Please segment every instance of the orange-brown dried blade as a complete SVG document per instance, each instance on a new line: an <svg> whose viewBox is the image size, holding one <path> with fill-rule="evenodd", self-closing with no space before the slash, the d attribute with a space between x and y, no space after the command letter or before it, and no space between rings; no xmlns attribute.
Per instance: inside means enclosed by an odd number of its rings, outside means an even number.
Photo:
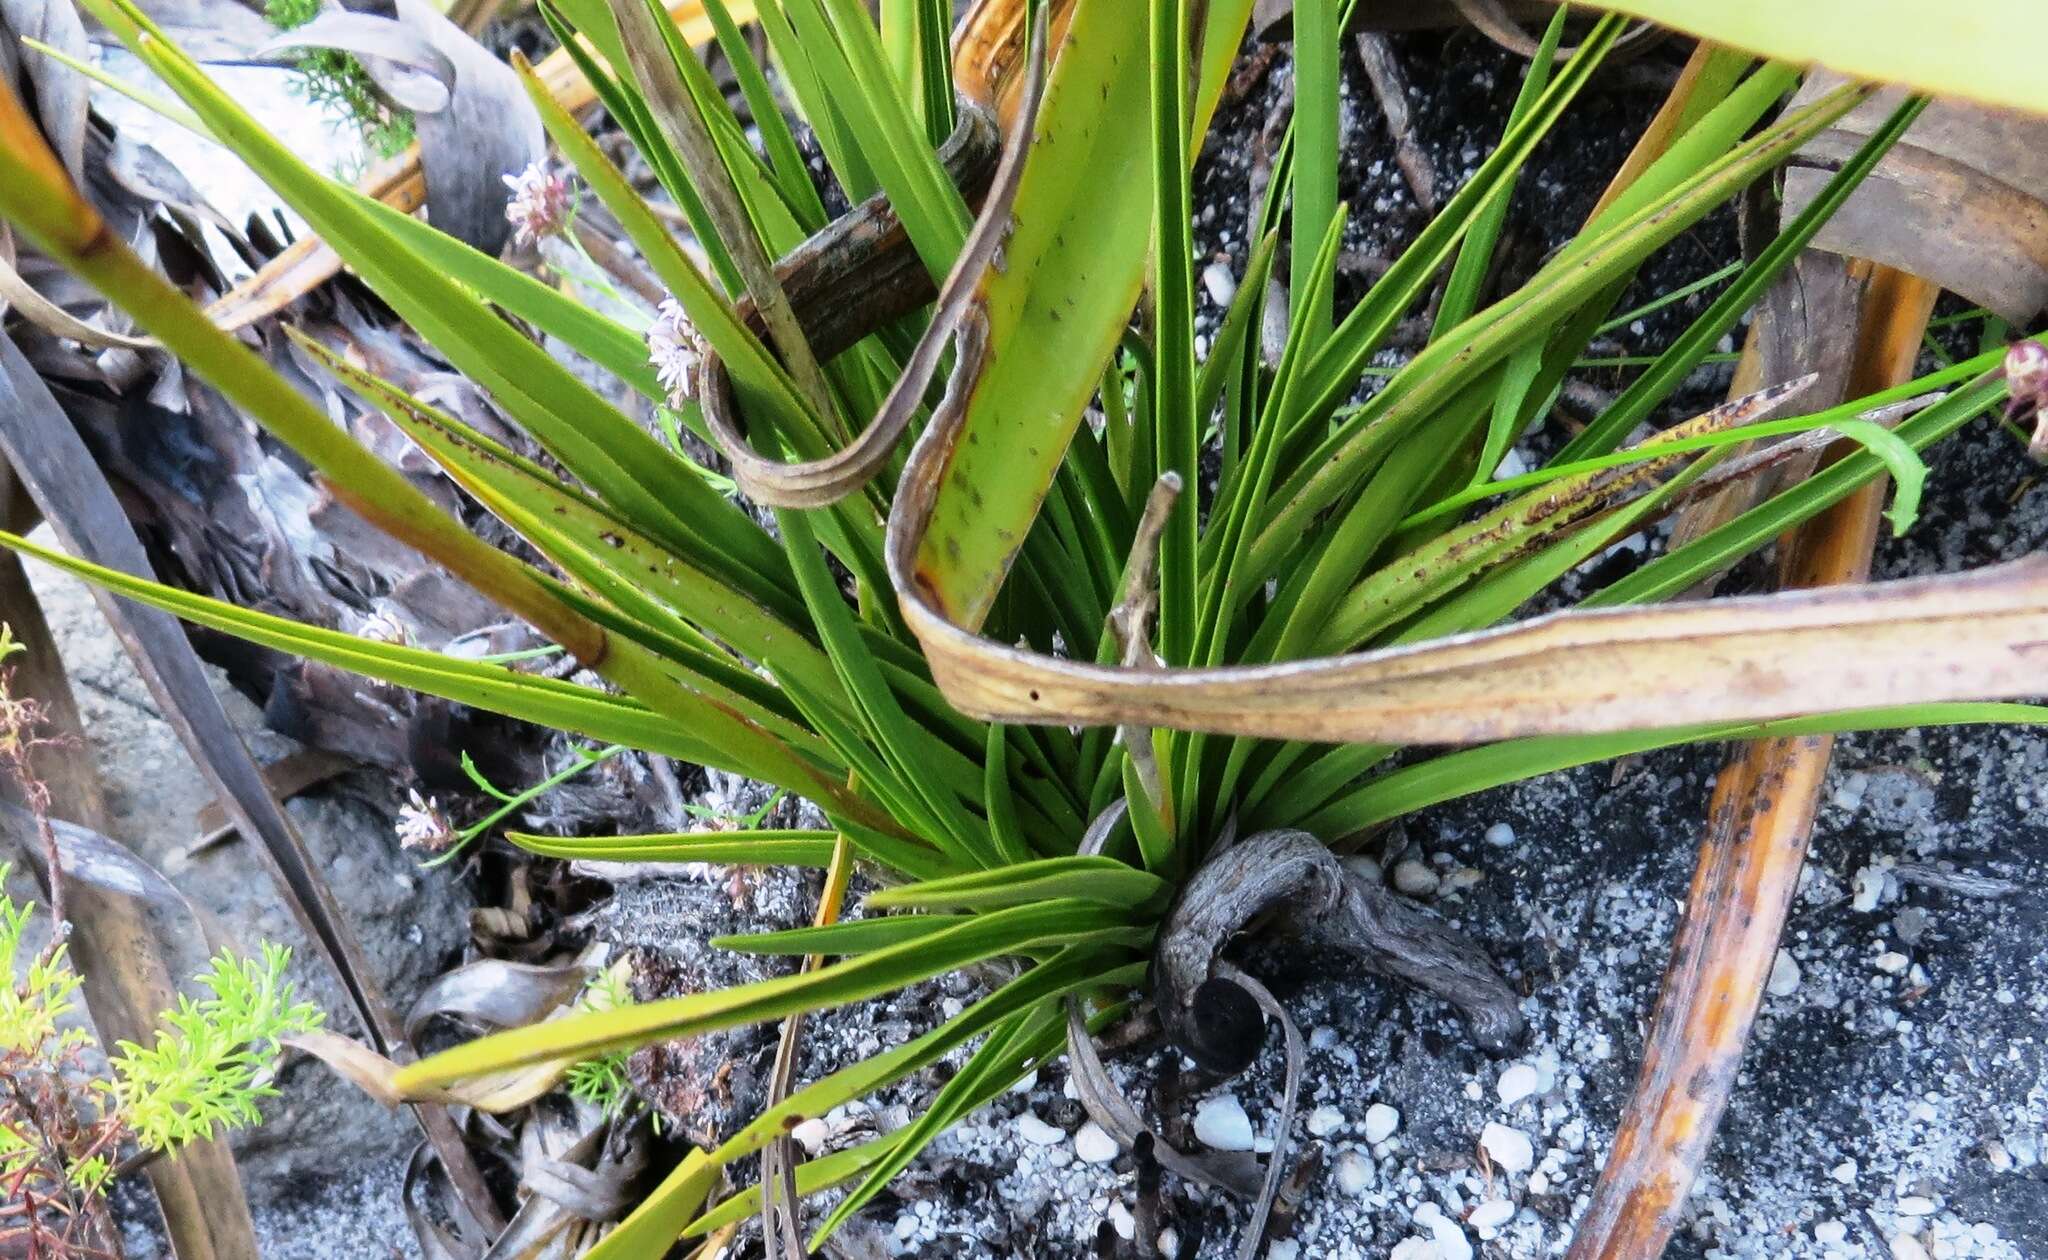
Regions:
<svg viewBox="0 0 2048 1260"><path fill-rule="evenodd" d="M772 1140L762 1152L762 1221L764 1248L769 1260L800 1260L805 1255L795 1179L796 1158L793 1139L785 1133ZM837 838L814 920L814 927L828 927L840 920L853 867L854 852L844 833ZM772 1070L767 1107L772 1108L786 1100L794 1083L796 1051L805 1016L799 1011L785 1019ZM801 969L810 972L824 963L821 955L807 955Z"/></svg>
<svg viewBox="0 0 2048 1260"><path fill-rule="evenodd" d="M1829 735L1752 742L1720 775L1709 810L1709 826L1657 1005L1638 1081L1567 1260L1652 1260L1664 1250L1730 1096L1804 859L1834 740ZM1780 578L1786 587L1858 583L1867 578L1885 489L1881 481L1866 487L1790 536ZM1899 382L1908 375L1937 292L1923 281L1880 269L1872 283L1850 391L1861 394Z"/></svg>
<svg viewBox="0 0 2048 1260"><path fill-rule="evenodd" d="M978 0L961 19L954 34L952 59L955 90L963 97L996 112L999 127L1006 133L1011 129L1024 95L1028 37L1026 0ZM1051 49L1058 47L1065 35L1076 0L1045 0Z"/></svg>

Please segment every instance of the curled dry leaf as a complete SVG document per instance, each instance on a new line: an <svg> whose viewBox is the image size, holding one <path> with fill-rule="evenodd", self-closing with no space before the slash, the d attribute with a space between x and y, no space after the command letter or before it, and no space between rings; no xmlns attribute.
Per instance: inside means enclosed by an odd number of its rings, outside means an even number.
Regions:
<svg viewBox="0 0 2048 1260"><path fill-rule="evenodd" d="M1815 247L1846 256L1868 259L1929 280L1993 311L2015 326L2029 325L2048 305L2048 118L1958 100L1936 100L1814 238ZM1897 109L1905 90L1892 89L1869 98L1804 148L1785 173L1784 215L1798 215L1818 196L1832 174ZM1843 80L1818 72L1806 78L1794 106L1819 97Z"/></svg>
<svg viewBox="0 0 2048 1260"><path fill-rule="evenodd" d="M410 110L433 113L448 107L456 76L455 64L434 43L426 31L389 18L335 9L282 33L255 51L258 57L268 57L293 49L318 48L342 50L356 55L375 84L392 102Z"/></svg>
<svg viewBox="0 0 2048 1260"><path fill-rule="evenodd" d="M1532 735L1597 733L1698 723L1759 720L1836 709L2034 694L2048 685L2048 558L2031 558L1974 573L1825 591L1725 600L1703 605L1554 614L1507 628L1374 652L1262 666L1136 672L1054 658L983 639L950 621L926 595L914 563L957 410L948 406L913 453L891 522L889 560L906 619L922 643L939 686L957 708L988 721L1075 724L1136 723L1279 739L1386 744L1461 744ZM1726 687L1701 689L1700 677L1727 678ZM976 338L962 354L963 372L971 372Z"/></svg>
<svg viewBox="0 0 2048 1260"><path fill-rule="evenodd" d="M591 969L581 964L539 965L484 958L457 968L438 977L424 989L405 1016L406 1038L416 1041L429 1019L444 1015L501 1029L532 1023L576 998L591 978Z"/></svg>
<svg viewBox="0 0 2048 1260"><path fill-rule="evenodd" d="M970 298L978 272L972 240L938 292L934 315L894 386L869 424L850 442L824 459L791 464L761 456L749 443L738 420L730 377L720 358L707 346L699 369L705 420L741 487L755 502L770 506L811 508L828 506L858 491L887 463L924 401L924 390L938 366L953 327ZM886 199L879 194L809 240L776 268L778 280L798 281L785 289L811 345L822 359L847 347L880 319L871 298L851 306L843 300L841 259L849 268L886 256L889 270L874 280L875 296L902 315L932 300L929 277ZM998 135L988 112L970 104L961 110L955 132L939 155L957 185L968 191L994 166ZM842 325L850 316L861 320L860 330ZM813 264L819 259L835 260L830 271ZM742 303L742 314L752 315L751 303ZM1007 196L1014 196L1014 181L1008 181ZM1006 182L998 175L994 186L1001 190ZM1008 200L997 209L1007 216Z"/></svg>
<svg viewBox="0 0 2048 1260"><path fill-rule="evenodd" d="M558 1086L574 1059L562 1060L476 1077L445 1089L403 1090L397 1085L398 1063L355 1040L329 1032L319 1031L283 1038L286 1043L317 1058L374 1099L387 1106L425 1102L466 1104L493 1115L507 1112L529 1104Z"/></svg>
<svg viewBox="0 0 2048 1260"><path fill-rule="evenodd" d="M424 37L452 69L445 107L415 112L428 213L437 228L488 253L496 253L506 241L510 226L505 218L503 175L523 170L546 154L546 141L539 117L513 71L426 0L396 0L399 21Z"/></svg>

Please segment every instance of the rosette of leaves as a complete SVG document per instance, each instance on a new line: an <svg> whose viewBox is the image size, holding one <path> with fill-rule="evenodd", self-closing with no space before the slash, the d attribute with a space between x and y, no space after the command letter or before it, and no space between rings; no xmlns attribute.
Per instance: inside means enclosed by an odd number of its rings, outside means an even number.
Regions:
<svg viewBox="0 0 2048 1260"><path fill-rule="evenodd" d="M1297 2L1297 110L1238 294L1204 361L1194 351L1189 178L1252 0L1049 0L1049 71L1025 51L1023 6L981 5L971 49L1001 53L985 100L956 100L940 0L802 0L757 5L783 88L852 201L888 205L884 246L857 257L840 247L769 80L719 0L705 1L759 134L751 136L657 6L638 0L545 0L542 8L690 227L689 251L580 125L534 87L550 136L679 305L706 351L691 397L659 380L638 331L305 167L126 0L86 3L392 307L549 453L542 465L332 355L326 365L546 558L531 565L474 539L105 233L15 108L0 115L0 210L307 460L352 507L521 616L604 681L594 686L303 626L7 542L197 623L520 719L749 776L815 801L832 830L515 840L549 856L870 868L886 886L858 920L720 942L731 948L833 960L759 985L584 1013L477 1040L401 1070L408 1089L830 1008L1000 958L1011 977L920 1037L793 1090L714 1150L697 1154L618 1237L644 1242L665 1223L698 1236L760 1206L751 1190L687 1221L716 1171L770 1146L794 1124L972 1049L909 1126L793 1169L799 1195L853 1183L820 1228L830 1233L944 1129L1062 1050L1071 996L1098 1022L1140 994L1168 909L1229 826L1341 839L1439 801L1538 773L1686 741L1947 722L2040 722L2040 709L1982 701L2042 690L2025 648L2048 635L2048 584L2039 565L1881 588L1654 607L1887 472L1901 482L1894 522L1910 525L1922 451L2004 396L1992 354L1815 415L1760 420L1797 391L1784 387L1625 447L1913 119L1909 103L1614 402L1533 474L1492 481L1507 448L1538 421L1643 261L1868 95L1853 85L1772 117L1796 69L1717 53L1675 120L1573 241L1509 294L1481 301L1514 178L1614 44L1619 19L1593 21L1567 61L1537 58L1498 147L1367 294L1337 310L1337 43L1347 4ZM1860 442L1843 458L1556 617L1490 631L1566 574L1734 471L1731 444L1827 428ZM541 329L720 449L771 529L534 341ZM1003 128L1004 161L979 199L957 186L939 150L973 128ZM1441 281L1429 343L1370 393L1365 368ZM1256 335L1283 239L1289 245L1287 340L1270 364ZM1886 428L1862 417L1934 390L1947 394ZM1467 745L1396 761L1404 745Z"/></svg>

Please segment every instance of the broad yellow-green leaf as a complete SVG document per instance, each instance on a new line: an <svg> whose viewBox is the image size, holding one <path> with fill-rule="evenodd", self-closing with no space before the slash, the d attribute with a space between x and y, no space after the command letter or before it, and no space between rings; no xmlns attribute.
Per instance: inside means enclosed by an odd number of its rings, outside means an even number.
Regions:
<svg viewBox="0 0 2048 1260"><path fill-rule="evenodd" d="M718 1178L719 1170L700 1150L692 1149L668 1176L622 1222L582 1256L582 1260L639 1260L664 1254L701 1207Z"/></svg>
<svg viewBox="0 0 2048 1260"><path fill-rule="evenodd" d="M1066 38L1052 67L1003 254L1003 269L984 284L990 327L990 360L980 379L918 559L919 574L954 621L973 627L983 621L1123 330L1144 279L1151 217L1151 118L1146 25L1129 0L1076 0ZM1192 136L1202 136L1250 14L1251 0L1211 0L1203 33L1200 84L1193 111Z"/></svg>
<svg viewBox="0 0 2048 1260"><path fill-rule="evenodd" d="M2048 16L2036 0L1604 0L1589 0L1590 6L1633 15L1719 43L1778 60L1821 64L1856 78L1906 84L1922 91L2048 114Z"/></svg>

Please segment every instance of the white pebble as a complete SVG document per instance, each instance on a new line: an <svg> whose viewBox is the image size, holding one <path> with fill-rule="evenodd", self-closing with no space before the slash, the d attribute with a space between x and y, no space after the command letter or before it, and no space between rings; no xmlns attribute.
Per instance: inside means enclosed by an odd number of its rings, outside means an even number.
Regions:
<svg viewBox="0 0 2048 1260"><path fill-rule="evenodd" d="M1198 1106L1194 1122L1196 1138L1212 1149L1227 1151L1251 1151L1256 1137L1250 1120L1239 1101L1232 1094L1203 1100Z"/></svg>
<svg viewBox="0 0 2048 1260"><path fill-rule="evenodd" d="M1131 1211L1119 1198L1111 1203L1108 1214L1108 1218L1119 1236L1127 1241L1134 1238L1136 1225L1135 1219Z"/></svg>
<svg viewBox="0 0 2048 1260"><path fill-rule="evenodd" d="M1515 830L1508 822L1498 822L1488 827L1484 834L1485 842L1496 847L1506 848L1515 845L1517 838Z"/></svg>
<svg viewBox="0 0 2048 1260"><path fill-rule="evenodd" d="M1375 1103L1368 1108L1364 1120L1364 1136L1367 1142L1375 1144L1385 1140L1395 1132L1400 1122L1400 1112L1394 1108L1382 1103Z"/></svg>
<svg viewBox="0 0 2048 1260"><path fill-rule="evenodd" d="M1904 970L1908 966L1909 960L1907 956L1896 951L1887 951L1877 957L1874 961L1874 966L1879 970L1888 974L1896 974Z"/></svg>
<svg viewBox="0 0 2048 1260"><path fill-rule="evenodd" d="M1306 1122L1309 1133L1317 1137L1326 1137L1344 1124L1344 1114L1335 1107L1321 1106L1311 1112Z"/></svg>
<svg viewBox="0 0 2048 1260"><path fill-rule="evenodd" d="M1106 1164L1114 1161L1121 1152L1117 1141L1091 1120L1076 1135L1074 1141L1076 1155L1086 1164Z"/></svg>
<svg viewBox="0 0 2048 1260"><path fill-rule="evenodd" d="M1838 808L1852 812L1860 808L1868 788L1869 782L1868 775L1862 772L1853 772L1846 776L1833 795L1833 802Z"/></svg>
<svg viewBox="0 0 2048 1260"><path fill-rule="evenodd" d="M1511 1174L1527 1171L1534 1164L1534 1152L1529 1138L1518 1130L1496 1123L1489 1123L1482 1132L1479 1144L1494 1164Z"/></svg>
<svg viewBox="0 0 2048 1260"><path fill-rule="evenodd" d="M1400 892L1412 896L1423 896L1433 892L1438 886L1440 877L1428 866L1417 859L1408 859L1396 864L1393 873L1393 884Z"/></svg>
<svg viewBox="0 0 2048 1260"><path fill-rule="evenodd" d="M1267 1252L1267 1260L1297 1260L1300 1253L1300 1244L1291 1238L1274 1242Z"/></svg>
<svg viewBox="0 0 2048 1260"><path fill-rule="evenodd" d="M1170 1226L1160 1232L1156 1241L1156 1247L1159 1255L1170 1259L1178 1256L1180 1240L1177 1231Z"/></svg>
<svg viewBox="0 0 2048 1260"><path fill-rule="evenodd" d="M1473 1260L1473 1249L1462 1229L1444 1214L1436 1203L1424 1203L1415 1213L1415 1223L1430 1229L1437 1255L1442 1260Z"/></svg>
<svg viewBox="0 0 2048 1260"><path fill-rule="evenodd" d="M1847 1226L1839 1220L1828 1219L1816 1223L1813 1229L1813 1234L1817 1242L1829 1245L1839 1244L1845 1241L1847 1236Z"/></svg>
<svg viewBox="0 0 2048 1260"><path fill-rule="evenodd" d="M1362 855L1353 855L1343 859L1343 864L1347 870L1364 882L1370 885L1382 885L1385 881L1384 873L1379 862L1373 858Z"/></svg>
<svg viewBox="0 0 2048 1260"><path fill-rule="evenodd" d="M1889 1239L1889 1247L1893 1260L1929 1260L1927 1251L1917 1240L1907 1235L1901 1234Z"/></svg>
<svg viewBox="0 0 2048 1260"><path fill-rule="evenodd" d="M1389 1256L1389 1260L1441 1260L1438 1250L1433 1240L1420 1237L1410 1237L1396 1244Z"/></svg>
<svg viewBox="0 0 2048 1260"><path fill-rule="evenodd" d="M1855 1183L1859 1170L1856 1160L1846 1160L1833 1168L1830 1174L1833 1180L1844 1185L1849 1185Z"/></svg>
<svg viewBox="0 0 2048 1260"><path fill-rule="evenodd" d="M1512 1106L1517 1102L1538 1092L1540 1088L1540 1076L1534 1067L1525 1063L1515 1063L1503 1071L1497 1084L1498 1095L1503 1106Z"/></svg>
<svg viewBox="0 0 2048 1260"><path fill-rule="evenodd" d="M1490 1200L1475 1207L1467 1217L1467 1223L1476 1229L1483 1229L1497 1228L1512 1219L1516 1211L1516 1207L1511 1201L1504 1199Z"/></svg>
<svg viewBox="0 0 2048 1260"><path fill-rule="evenodd" d="M1935 1202L1928 1197L1915 1195L1900 1198L1895 1205L1895 1211L1899 1216L1922 1217L1932 1215L1937 1209Z"/></svg>
<svg viewBox="0 0 2048 1260"><path fill-rule="evenodd" d="M808 1154L815 1156L822 1151L830 1135L830 1126L824 1119L814 1117L796 1125L790 1132L790 1136L802 1146Z"/></svg>
<svg viewBox="0 0 2048 1260"><path fill-rule="evenodd" d="M1858 870L1853 878L1854 893L1851 908L1858 913L1869 913L1877 908L1884 889L1884 878L1881 870L1867 866Z"/></svg>
<svg viewBox="0 0 2048 1260"><path fill-rule="evenodd" d="M1021 1136L1032 1145L1049 1147L1065 1143L1067 1136L1063 1130L1044 1121L1029 1110L1017 1117L1016 1126Z"/></svg>
<svg viewBox="0 0 2048 1260"><path fill-rule="evenodd" d="M1237 282L1227 263L1216 261L1203 270L1202 280L1210 298L1218 307L1229 307L1237 291Z"/></svg>
<svg viewBox="0 0 2048 1260"><path fill-rule="evenodd" d="M1346 1194L1355 1197L1359 1196L1376 1183L1376 1168L1372 1161L1355 1150L1347 1150L1338 1157L1335 1167L1335 1174L1338 1185Z"/></svg>
<svg viewBox="0 0 2048 1260"><path fill-rule="evenodd" d="M1801 979L1801 970L1787 950L1779 949L1776 955L1767 985L1767 991L1771 996L1783 998L1789 996L1798 989Z"/></svg>

